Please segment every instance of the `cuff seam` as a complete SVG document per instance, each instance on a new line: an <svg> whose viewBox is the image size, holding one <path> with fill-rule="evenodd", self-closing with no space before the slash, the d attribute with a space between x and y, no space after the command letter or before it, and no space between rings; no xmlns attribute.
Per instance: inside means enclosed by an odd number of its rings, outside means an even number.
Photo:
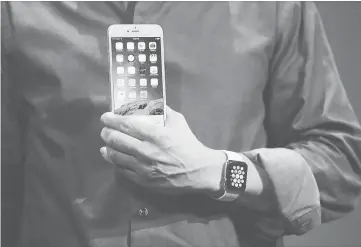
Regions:
<svg viewBox="0 0 361 247"><path fill-rule="evenodd" d="M321 221L320 206L316 206L314 207L313 207L309 210L301 215L296 217L293 219L289 219L289 223L291 224L291 228L289 232L292 234L301 235L309 231L315 227L315 226L320 225Z"/></svg>

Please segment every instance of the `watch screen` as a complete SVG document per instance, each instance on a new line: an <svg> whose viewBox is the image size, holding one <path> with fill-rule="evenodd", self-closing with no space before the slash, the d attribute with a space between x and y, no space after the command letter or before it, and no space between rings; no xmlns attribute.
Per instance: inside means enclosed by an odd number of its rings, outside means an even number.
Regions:
<svg viewBox="0 0 361 247"><path fill-rule="evenodd" d="M247 164L243 162L237 161L229 161L228 166L227 164L226 179L226 185L227 189L235 191L244 191L246 187L247 169Z"/></svg>

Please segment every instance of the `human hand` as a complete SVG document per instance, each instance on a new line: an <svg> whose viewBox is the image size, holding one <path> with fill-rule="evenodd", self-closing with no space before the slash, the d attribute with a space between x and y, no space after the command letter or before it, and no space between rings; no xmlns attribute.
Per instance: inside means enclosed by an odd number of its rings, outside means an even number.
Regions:
<svg viewBox="0 0 361 247"><path fill-rule="evenodd" d="M216 194L220 189L220 183L223 165L226 160L226 156L223 151L210 149L204 145L198 140L189 127L184 116L168 107L166 107L167 114L166 127L154 124L145 117L116 115L112 113L104 113L101 119L105 126L101 132L101 136L108 147L101 147L101 152L105 160L119 167L121 172L127 177L139 185L155 190L162 193L175 194L202 192L209 194Z"/></svg>

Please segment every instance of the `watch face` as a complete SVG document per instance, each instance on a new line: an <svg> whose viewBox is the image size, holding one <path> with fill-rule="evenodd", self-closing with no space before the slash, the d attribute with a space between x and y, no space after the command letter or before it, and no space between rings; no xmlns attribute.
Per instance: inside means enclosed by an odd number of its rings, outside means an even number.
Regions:
<svg viewBox="0 0 361 247"><path fill-rule="evenodd" d="M227 166L226 175L226 186L227 190L229 190L233 192L240 192L245 190L246 189L247 169L247 164L243 162L237 161L229 161Z"/></svg>

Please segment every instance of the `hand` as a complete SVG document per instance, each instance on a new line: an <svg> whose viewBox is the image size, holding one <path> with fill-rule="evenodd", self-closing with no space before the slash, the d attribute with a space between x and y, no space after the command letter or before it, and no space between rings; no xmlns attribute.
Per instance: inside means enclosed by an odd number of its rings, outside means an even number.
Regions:
<svg viewBox="0 0 361 247"><path fill-rule="evenodd" d="M101 147L101 152L104 158L111 163L117 165L122 173L130 179L140 185L155 190L162 193L175 194L202 192L212 195L216 193L220 190L220 183L223 165L226 160L226 156L223 151L210 149L202 144L195 136L190 129L183 115L166 106L167 115L166 126L160 126L148 121L146 117L116 115L112 113L106 113L100 118L106 127L102 129L101 136L107 145L107 147Z"/></svg>

